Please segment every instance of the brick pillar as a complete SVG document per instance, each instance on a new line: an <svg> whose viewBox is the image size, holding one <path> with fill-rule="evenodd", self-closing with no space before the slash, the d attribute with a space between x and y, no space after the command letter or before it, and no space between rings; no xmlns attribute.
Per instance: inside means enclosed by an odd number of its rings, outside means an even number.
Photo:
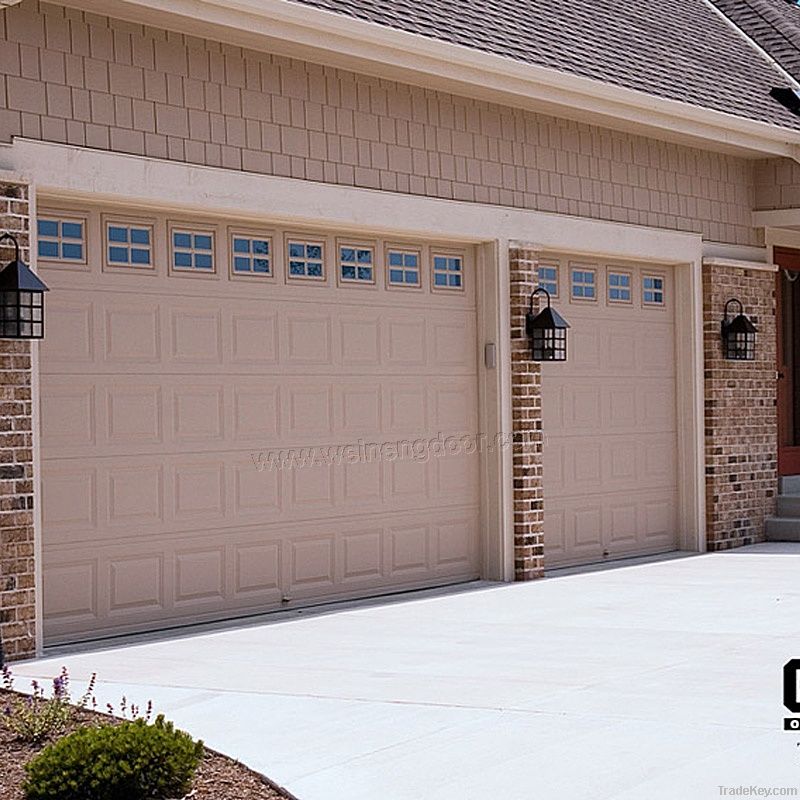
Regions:
<svg viewBox="0 0 800 800"><path fill-rule="evenodd" d="M32 371L30 342L0 340L0 641L5 659L10 660L33 656L35 652L35 610L32 407L31 385ZM8 232L18 236L24 261L29 262L29 240L30 224L28 187L23 184L3 181L0 177L0 232ZM0 267L12 260L14 250L4 243L0 247Z"/></svg>
<svg viewBox="0 0 800 800"><path fill-rule="evenodd" d="M541 420L540 365L530 359L530 346L525 330L525 319L530 296L536 285L537 254L531 250L516 246L510 250L511 336L511 351L513 442L514 519L515 580L523 581L542 577L544 572L543 551L542 427Z"/></svg>
<svg viewBox="0 0 800 800"><path fill-rule="evenodd" d="M707 501L707 544L710 551L724 550L764 540L764 518L774 513L777 487L777 410L775 302L775 276L773 272L705 264L703 272L704 316L706 497ZM756 361L730 361L722 358L721 323L725 302L734 297L742 301L744 310L757 327Z"/></svg>

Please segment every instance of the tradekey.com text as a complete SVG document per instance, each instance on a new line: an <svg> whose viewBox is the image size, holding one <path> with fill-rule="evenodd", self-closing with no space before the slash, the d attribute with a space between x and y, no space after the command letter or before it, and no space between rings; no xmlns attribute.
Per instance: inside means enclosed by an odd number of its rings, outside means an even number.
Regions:
<svg viewBox="0 0 800 800"><path fill-rule="evenodd" d="M307 447L274 449L250 453L257 471L295 469L318 466L334 466L363 463L390 462L405 460L424 463L433 458L461 456L479 453L489 453L530 442L544 443L544 437L541 431L488 434L446 434L439 432L436 436L380 442L367 441L360 439L355 443L311 446Z"/></svg>

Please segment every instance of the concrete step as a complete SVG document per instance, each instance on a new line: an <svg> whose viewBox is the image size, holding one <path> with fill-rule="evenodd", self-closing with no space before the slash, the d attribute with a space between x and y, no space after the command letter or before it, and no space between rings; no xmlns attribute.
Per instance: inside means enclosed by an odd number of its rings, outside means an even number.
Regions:
<svg viewBox="0 0 800 800"><path fill-rule="evenodd" d="M779 493L783 495L800 495L800 475L795 475L791 476L779 477Z"/></svg>
<svg viewBox="0 0 800 800"><path fill-rule="evenodd" d="M768 541L787 542L800 542L800 517L767 517L765 528L766 537Z"/></svg>
<svg viewBox="0 0 800 800"><path fill-rule="evenodd" d="M777 498L777 511L776 516L781 517L789 517L800 518L800 495L779 495Z"/></svg>

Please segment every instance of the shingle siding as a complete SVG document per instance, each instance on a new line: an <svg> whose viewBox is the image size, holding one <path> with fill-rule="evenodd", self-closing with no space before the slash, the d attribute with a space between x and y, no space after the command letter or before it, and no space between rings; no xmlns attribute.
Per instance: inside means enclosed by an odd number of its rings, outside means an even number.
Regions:
<svg viewBox="0 0 800 800"><path fill-rule="evenodd" d="M701 233L709 240L758 245L758 234L751 226L753 162L514 109L145 27L50 4L27 1L0 14L0 141L20 136L214 166L428 196L540 210Z"/></svg>

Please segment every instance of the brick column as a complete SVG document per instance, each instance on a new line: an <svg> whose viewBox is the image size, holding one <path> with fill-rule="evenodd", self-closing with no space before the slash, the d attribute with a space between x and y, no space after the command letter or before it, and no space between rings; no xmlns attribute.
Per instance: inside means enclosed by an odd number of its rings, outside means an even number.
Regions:
<svg viewBox="0 0 800 800"><path fill-rule="evenodd" d="M31 344L23 341L0 340L0 641L5 659L10 660L33 656L35 652L35 603L33 487L32 392ZM23 260L29 263L29 240L30 224L28 186L4 181L0 178L0 232L10 232L19 238ZM13 247L0 245L0 266L5 266L13 257Z"/></svg>
<svg viewBox="0 0 800 800"><path fill-rule="evenodd" d="M514 247L509 251L511 307L511 347L513 443L514 519L515 580L521 581L542 577L544 572L543 551L542 427L541 418L540 365L530 359L530 345L525 330L525 319L530 296L536 285L537 253L523 247Z"/></svg>
<svg viewBox="0 0 800 800"><path fill-rule="evenodd" d="M704 317L706 498L707 502L707 544L710 551L724 550L764 540L764 518L774 513L777 487L777 411L775 301L775 273L767 271L706 264L703 271ZM734 297L740 299L746 313L757 327L756 361L730 361L722 358L721 323L725 302Z"/></svg>

